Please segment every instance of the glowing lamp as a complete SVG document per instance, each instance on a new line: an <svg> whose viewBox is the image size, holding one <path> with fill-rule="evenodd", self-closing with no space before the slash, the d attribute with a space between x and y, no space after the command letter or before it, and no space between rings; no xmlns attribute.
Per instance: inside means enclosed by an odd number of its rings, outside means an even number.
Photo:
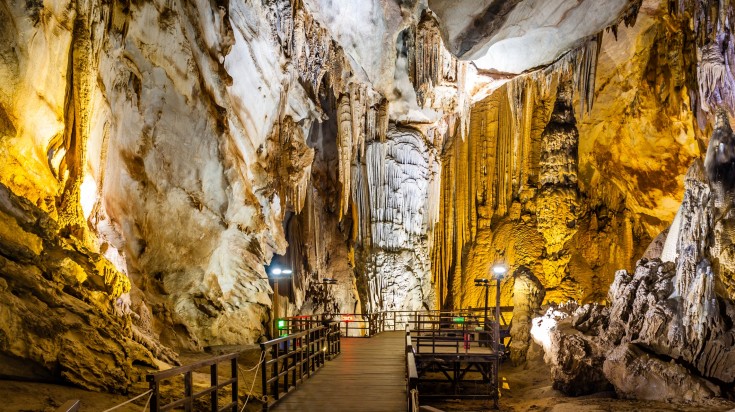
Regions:
<svg viewBox="0 0 735 412"><path fill-rule="evenodd" d="M293 273L294 272L290 269L285 269L278 267L273 267L269 270L270 274L275 276L282 275L289 275Z"/></svg>
<svg viewBox="0 0 735 412"><path fill-rule="evenodd" d="M350 315L345 315L347 316L343 316L342 319L345 322L349 322L353 320L353 317Z"/></svg>
<svg viewBox="0 0 735 412"><path fill-rule="evenodd" d="M284 319L279 319L277 322L277 327L279 330L283 330L286 329L286 320Z"/></svg>
<svg viewBox="0 0 735 412"><path fill-rule="evenodd" d="M453 322L459 324L463 324L465 321L465 317L454 317L453 320Z"/></svg>
<svg viewBox="0 0 735 412"><path fill-rule="evenodd" d="M492 269L493 273L495 274L496 278L501 279L506 272L507 272L507 268L505 266L501 265L495 265Z"/></svg>

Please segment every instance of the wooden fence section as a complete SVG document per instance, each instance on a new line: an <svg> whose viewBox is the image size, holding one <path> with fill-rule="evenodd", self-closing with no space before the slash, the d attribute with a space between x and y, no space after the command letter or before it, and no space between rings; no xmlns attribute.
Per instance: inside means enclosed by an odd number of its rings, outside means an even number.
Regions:
<svg viewBox="0 0 735 412"><path fill-rule="evenodd" d="M281 318L279 324L279 333L289 334L310 329L326 322L336 322L339 326L342 337L371 337L385 331L403 331L406 325L410 326L412 330L422 329L421 323L461 317L469 318L484 322L484 308L471 308L453 311L441 311L437 310L423 311L383 311L370 314L339 313L333 314L304 315ZM494 322L500 325L501 340L508 338L509 324L505 315L512 315L513 306L501 306L500 311L500 319L494 319L494 313L489 313L488 324Z"/></svg>
<svg viewBox="0 0 735 412"><path fill-rule="evenodd" d="M407 368L412 363L416 370L416 378L413 383L409 373L409 390L415 389L416 394L408 399L409 412L415 410L419 400L456 398L493 399L496 406L499 395L498 372L500 361L504 354L504 348L485 328L498 328L497 323L490 325L485 324L479 328L481 333L487 335L487 339L473 340L469 337L472 329L467 327L465 321L447 324L443 321L423 323L430 328L413 331L406 327L406 358ZM420 347L430 348L421 352ZM479 346L484 343L484 347Z"/></svg>
<svg viewBox="0 0 735 412"><path fill-rule="evenodd" d="M326 325L287 335L261 344L261 350L265 353L271 353L270 360L263 356L261 367L261 380L264 396L263 400L264 404L263 409L267 410L276 403L285 395L302 383L325 364L326 360L331 359L341 353L341 341L339 328L336 322Z"/></svg>
<svg viewBox="0 0 735 412"><path fill-rule="evenodd" d="M419 378L410 331L410 328L407 324L406 329L406 342L405 346L406 360L406 373L407 387L406 391L407 395L407 412L415 412L419 411L419 395L418 388Z"/></svg>
<svg viewBox="0 0 735 412"><path fill-rule="evenodd" d="M194 411L194 400L209 395L209 410L213 412L223 412L228 411L237 412L238 400L238 376L237 361L238 353L231 353L191 364L147 375L146 379L152 391L150 407L151 412L162 412L183 407L186 412ZM161 405L160 386L163 381L184 375L184 397L164 405ZM194 394L193 374L197 369L210 367L211 378L209 387ZM231 385L231 402L219 408L218 401L219 390ZM229 363L231 378L219 383L219 363Z"/></svg>

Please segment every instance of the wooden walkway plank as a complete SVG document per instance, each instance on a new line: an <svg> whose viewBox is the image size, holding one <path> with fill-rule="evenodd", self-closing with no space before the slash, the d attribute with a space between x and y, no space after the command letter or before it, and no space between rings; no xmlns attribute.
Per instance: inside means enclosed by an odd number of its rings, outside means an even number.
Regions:
<svg viewBox="0 0 735 412"><path fill-rule="evenodd" d="M342 338L341 355L329 362L309 379L271 408L272 411L285 412L295 411L304 412L339 412L343 411L366 412L398 412L405 411L406 405L405 357L405 331L382 333L371 338Z"/></svg>

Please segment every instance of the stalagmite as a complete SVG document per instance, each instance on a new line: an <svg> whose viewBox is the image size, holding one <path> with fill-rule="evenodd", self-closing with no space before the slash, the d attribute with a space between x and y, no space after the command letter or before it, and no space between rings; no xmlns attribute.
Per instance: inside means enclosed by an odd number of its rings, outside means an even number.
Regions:
<svg viewBox="0 0 735 412"><path fill-rule="evenodd" d="M528 349L531 343L531 335L530 335L532 320L535 316L540 308L544 298L545 292L543 287L540 282L527 267L522 266L514 271L513 276L514 280L513 301L513 318L510 333L512 340L510 347L510 354L511 360L516 366L526 362Z"/></svg>
<svg viewBox="0 0 735 412"><path fill-rule="evenodd" d="M571 256L559 253L567 242L577 232L577 209L579 204L577 182L577 152L579 135L575 125L574 113L572 107L572 86L570 82L560 81L557 97L550 121L541 137L542 145L539 184L539 198L537 209L538 228L545 238L547 253L552 257L544 263L545 287L552 288L558 286L564 276L564 269Z"/></svg>
<svg viewBox="0 0 735 412"><path fill-rule="evenodd" d="M10 1L0 1L0 282L0 375L120 392L137 392L142 374L177 364L180 351L188 359L275 338L274 321L283 316L376 317L383 311L475 310L498 298L502 306L513 305L510 358L520 368L508 370L499 400L518 410L530 405L518 387L542 409L634 405L625 398L656 399L662 396L710 408L713 397L730 396L735 379L735 140L729 120L735 112L735 10L730 0L388 1L278 0L248 2ZM573 400L541 388L547 371L555 388L573 395L616 389L619 398ZM488 290L474 285L500 263L511 272ZM543 369L533 338L544 348L549 369ZM23 408L40 410L61 402L46 401ZM530 322L543 306L546 315Z"/></svg>

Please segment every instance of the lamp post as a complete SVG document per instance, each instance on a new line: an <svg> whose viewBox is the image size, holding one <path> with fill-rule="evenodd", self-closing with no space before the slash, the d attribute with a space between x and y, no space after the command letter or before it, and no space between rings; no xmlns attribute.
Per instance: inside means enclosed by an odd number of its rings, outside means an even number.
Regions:
<svg viewBox="0 0 735 412"><path fill-rule="evenodd" d="M329 285L333 285L337 283L336 279L330 278L324 278L321 283L323 284L324 290L324 311L323 320L326 317L328 308L327 301L327 288Z"/></svg>
<svg viewBox="0 0 735 412"><path fill-rule="evenodd" d="M278 329L278 324L277 326L279 311L279 283L281 278L285 276L282 275L290 275L293 273L291 269L286 269L276 266L270 268L268 272L272 275L272 279L274 282L273 291L274 289L273 308L273 325L272 336L275 337Z"/></svg>

